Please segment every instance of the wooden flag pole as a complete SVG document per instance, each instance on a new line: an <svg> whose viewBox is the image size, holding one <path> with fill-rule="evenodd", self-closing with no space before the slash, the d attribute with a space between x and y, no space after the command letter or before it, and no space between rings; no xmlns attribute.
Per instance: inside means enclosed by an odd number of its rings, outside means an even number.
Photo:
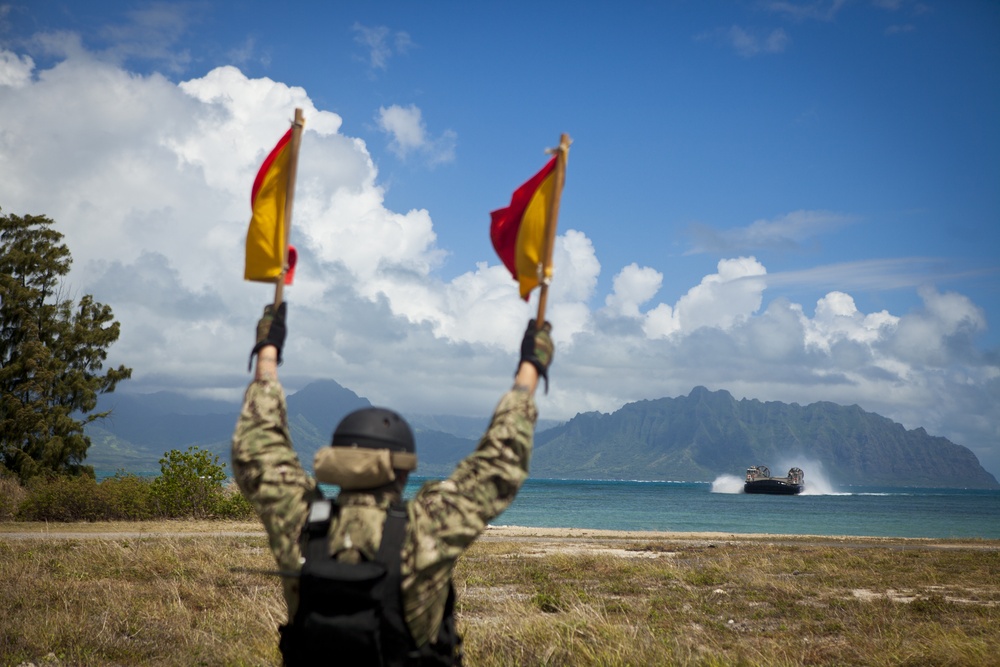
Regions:
<svg viewBox="0 0 1000 667"><path fill-rule="evenodd" d="M289 243L295 187L297 174L297 165L302 133L305 123L302 108L296 108L292 129L292 135L290 139L290 152L284 215L284 241L282 270L278 277L275 289L274 309L276 310L283 300L283 294L286 274L289 269Z"/></svg>
<svg viewBox="0 0 1000 667"><path fill-rule="evenodd" d="M544 322L548 288L552 275L552 263L561 195L565 179L565 172L569 149L571 142L568 134L562 133L558 148L548 149L547 153L556 153L555 181L554 194L550 202L546 224L546 233L543 254L543 261L540 267L540 286L537 319L537 326L541 327Z"/></svg>

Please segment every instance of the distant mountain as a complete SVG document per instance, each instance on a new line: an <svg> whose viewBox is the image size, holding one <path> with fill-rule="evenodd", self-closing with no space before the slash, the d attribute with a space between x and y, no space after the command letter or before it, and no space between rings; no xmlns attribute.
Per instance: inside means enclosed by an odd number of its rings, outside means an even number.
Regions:
<svg viewBox="0 0 1000 667"><path fill-rule="evenodd" d="M709 481L724 473L742 476L748 466L758 464L770 465L774 474L783 474L787 471L774 469L779 462L799 462L809 480L807 461L822 464L824 475L838 485L1000 488L996 479L982 467L971 451L944 438L930 436L921 428L907 431L902 425L854 405L846 407L823 401L806 406L744 399L737 402L730 393L697 387L687 396L629 403L613 414L582 413L563 425L537 435L532 475L582 479L586 478Z"/></svg>
<svg viewBox="0 0 1000 667"><path fill-rule="evenodd" d="M582 413L565 423L539 422L530 474L536 477L710 481L724 473L742 475L748 465L768 464L775 474L785 474L775 466L799 460L822 464L825 476L837 484L935 487L1000 488L995 478L983 469L970 450L919 429L909 431L888 419L853 407L818 402L807 406L733 398L729 393L697 387L687 396L630 403L613 414ZM171 392L139 395L118 392L101 396L98 410L114 409L110 418L86 427L92 442L86 462L101 471L157 472L164 452L196 445L215 453L228 465L230 441L240 407L237 403L193 400ZM335 425L348 413L371 403L333 381L318 381L288 396L289 423L295 447L304 465L310 469L316 450L328 444ZM460 459L472 451L488 423L488 415L480 419L433 415L404 415L414 428L419 458L418 475L446 476ZM807 479L811 470L802 462Z"/></svg>
<svg viewBox="0 0 1000 667"><path fill-rule="evenodd" d="M303 420L315 428L322 446L328 444L334 429L342 418L355 410L371 406L370 400L361 397L330 379L311 383L299 391L286 397L290 424Z"/></svg>
<svg viewBox="0 0 1000 667"><path fill-rule="evenodd" d="M97 470L111 472L121 469L131 472L159 472L159 459L169 450L198 446L215 454L228 465L232 435L241 405L234 402L194 400L175 393L133 394L117 392L101 396L97 410L113 410L107 419L87 425L86 432L92 442L86 462ZM316 451L329 443L335 426L349 412L372 405L369 401L333 381L316 381L287 397L289 425L294 445L304 466L310 469ZM414 429L419 453L419 474L437 476L447 475L459 460L473 450L488 421L457 417L415 416L404 415ZM439 424L451 425L460 435L433 427ZM478 431L474 437L462 437L465 433Z"/></svg>

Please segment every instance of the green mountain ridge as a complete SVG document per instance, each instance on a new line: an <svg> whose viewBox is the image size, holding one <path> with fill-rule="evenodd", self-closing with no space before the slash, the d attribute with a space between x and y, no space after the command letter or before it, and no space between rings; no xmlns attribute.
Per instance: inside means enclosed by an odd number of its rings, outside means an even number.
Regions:
<svg viewBox="0 0 1000 667"><path fill-rule="evenodd" d="M749 465L766 464L778 475L786 472L775 467L789 462L804 469L808 483L811 465L822 467L825 476L836 485L939 487L997 489L1000 483L981 466L971 450L918 428L913 430L859 407L822 402L805 406L752 399L735 400L728 392L695 387L688 396L640 401L626 405L614 413L584 412L564 423L539 423L530 475L555 478L711 481L723 474L742 475ZM163 452L195 445L219 455L227 463L232 432L239 410L237 403L197 401L169 393L142 395L119 393L102 396L98 410L113 409L111 418L87 426L92 443L86 462L100 471L157 472ZM295 447L304 465L309 469L316 451L327 444L334 427L347 412L370 405L369 401L333 381L319 381L288 396L289 421ZM404 415L415 430L419 456L418 475L437 477L448 475L460 459L473 450L487 420L435 415Z"/></svg>
<svg viewBox="0 0 1000 667"><path fill-rule="evenodd" d="M938 487L1000 489L997 479L983 468L971 451L944 438L931 436L922 428L907 431L902 425L858 407L819 402L805 406L751 399L736 400L727 392L697 387L687 396L629 403L613 414L581 413L563 425L537 435L532 473L564 478L711 481L723 474L742 475L750 464L769 464L774 475L786 473L774 467L781 461L804 468L808 483L810 464L822 466L824 476L837 485Z"/></svg>

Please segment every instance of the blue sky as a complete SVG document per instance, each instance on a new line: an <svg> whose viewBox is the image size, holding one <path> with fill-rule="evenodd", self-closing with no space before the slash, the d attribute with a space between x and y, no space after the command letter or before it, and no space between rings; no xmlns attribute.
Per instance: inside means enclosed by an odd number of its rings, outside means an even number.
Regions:
<svg viewBox="0 0 1000 667"><path fill-rule="evenodd" d="M1000 122L1000 6L993 2L827 1L810 2L508 3L306 2L293 11L262 2L0 2L0 205L5 213L42 213L55 218L75 257L71 288L110 304L124 327L111 359L136 368L130 391L173 389L206 396L237 396L245 382L245 340L269 289L239 281L250 185L256 168L298 105L307 113L293 236L303 260L290 292L291 334L283 377L291 389L328 376L372 400L411 412L487 415L508 381L521 328L534 309L520 302L488 242L489 210L507 205L512 190L536 171L564 131L573 138L562 208L550 314L559 346L550 395L539 400L542 416L563 419L585 410L613 411L628 401L686 394L697 384L760 400L855 404L970 447L990 471L1000 476Z"/></svg>

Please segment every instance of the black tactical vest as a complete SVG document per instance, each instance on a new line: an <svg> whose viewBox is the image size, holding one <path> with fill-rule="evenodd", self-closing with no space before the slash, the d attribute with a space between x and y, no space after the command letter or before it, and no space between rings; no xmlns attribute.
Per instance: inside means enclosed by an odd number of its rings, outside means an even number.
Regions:
<svg viewBox="0 0 1000 667"><path fill-rule="evenodd" d="M399 667L461 665L461 642L454 625L454 589L450 583L444 617L437 641L417 648L405 621L401 596L401 552L406 534L407 510L404 503L391 506L388 511L381 542L374 560L352 563L339 562L328 554L328 534L331 521L339 510L339 505L328 500L313 501L302 535L304 562L300 576L300 598L297 613L290 623L281 627L280 649L287 667L319 664L382 667Z"/></svg>

